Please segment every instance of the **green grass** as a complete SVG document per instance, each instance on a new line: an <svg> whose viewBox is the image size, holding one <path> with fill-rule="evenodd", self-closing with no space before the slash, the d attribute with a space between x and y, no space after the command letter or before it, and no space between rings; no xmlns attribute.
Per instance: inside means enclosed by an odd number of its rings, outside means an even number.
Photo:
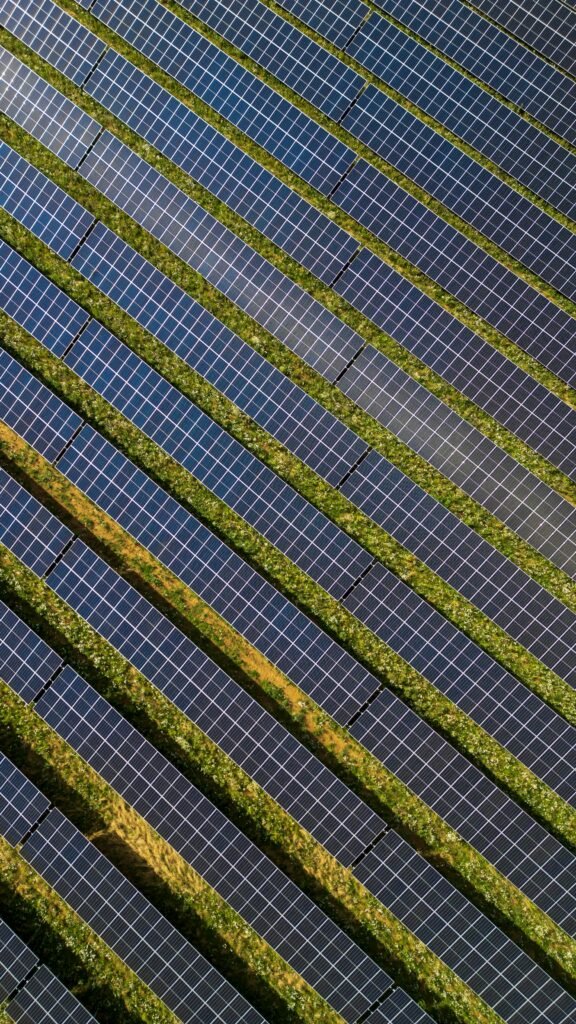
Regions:
<svg viewBox="0 0 576 1024"><path fill-rule="evenodd" d="M576 992L576 944L520 891L305 694L133 538L5 426L1 426L1 463L129 582L215 660L322 761L565 986ZM101 692L256 841L373 956L373 943L365 938L368 918L351 925L348 914L335 904L333 888L324 889L328 877L326 852L320 846L320 867L311 878L298 841L288 843L282 821L290 823L291 835L311 838L265 795L258 801L243 772L101 638L47 586L6 550L0 548L0 596ZM576 850L576 811L431 688L417 673L405 666L403 688L429 716L442 718L455 735L470 734L479 752L482 748L492 770L539 821L546 817L555 834ZM264 809L267 800L276 808L274 821ZM208 759L199 753L198 736ZM337 889L341 896L347 891L344 884Z"/></svg>
<svg viewBox="0 0 576 1024"><path fill-rule="evenodd" d="M45 964L59 977L101 1024L178 1024L179 1019L165 1005L45 881L4 838L0 836L0 912L2 916ZM4 683L0 682L2 697L0 712L0 734L4 734L5 722L8 707L18 700ZM11 1024L12 1018L0 1011L0 1021Z"/></svg>

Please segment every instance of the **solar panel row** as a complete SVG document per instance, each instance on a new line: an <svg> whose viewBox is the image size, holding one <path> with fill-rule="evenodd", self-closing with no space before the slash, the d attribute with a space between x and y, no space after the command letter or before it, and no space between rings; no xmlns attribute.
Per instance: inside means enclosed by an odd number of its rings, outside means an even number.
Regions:
<svg viewBox="0 0 576 1024"><path fill-rule="evenodd" d="M37 381L2 349L0 349L0 375L3 395L2 406L2 415L9 426L23 435L43 455L51 461L59 454L72 437L81 424L82 420L46 388L41 386Z"/></svg>
<svg viewBox="0 0 576 1024"><path fill-rule="evenodd" d="M572 184L576 170L576 158L570 152L540 131L427 49L375 13L347 48L348 52L385 82L514 177L568 216L576 217L576 208ZM363 103L375 103L382 93L370 85L361 98Z"/></svg>
<svg viewBox="0 0 576 1024"><path fill-rule="evenodd" d="M84 684L76 685L77 678L69 682L75 694L49 708L52 688L37 708L52 726L63 733L89 763L102 766L108 780L133 803L178 850L258 928L273 942L284 953L280 940L287 937L290 921L288 910L280 914L279 938L264 897L272 901L275 883L287 898L291 885L275 871L261 887L257 904L248 884L253 875L253 862L246 868L247 841L235 836L235 830L197 791L155 754L149 745ZM574 1002L538 968L447 883L433 872L435 887L443 890L443 954L455 969L498 1010L516 1010L525 1021L548 1021L553 1024L570 1019L566 1012L573 1010ZM405 920L414 913L413 876L416 864L422 873L429 871L426 864L406 846L407 874L400 862L386 865L377 877L377 884L384 886L393 870L397 887L409 891L398 916ZM349 992L367 965L356 950L356 970L346 981L340 975L346 968L345 946L341 943L336 963L320 990L326 996L331 979ZM300 935L300 956L293 950L288 958L306 974L311 966L305 961L306 945ZM116 749L114 764L110 765L102 746L112 734ZM351 1020L361 1004L357 993L345 1016ZM519 991L515 980L521 967L526 973L524 990ZM329 933L321 939L325 954L330 952ZM385 849L387 836L375 846L379 853ZM32 847L43 824L23 849ZM530 998L538 983L538 997L533 1004ZM110 728L115 717L119 726L111 735ZM356 871L360 876L365 861L374 856L369 854ZM561 1006L564 1011L560 1017L553 1016ZM375 993L375 976L369 988ZM423 899L423 890L419 890L418 903ZM465 919L467 929L458 928ZM248 870L244 878L238 872Z"/></svg>
<svg viewBox="0 0 576 1024"><path fill-rule="evenodd" d="M328 194L352 163L355 153L346 146L207 40L154 0L97 0L92 13L244 132L321 192Z"/></svg>
<svg viewBox="0 0 576 1024"><path fill-rule="evenodd" d="M388 989L391 979L269 860L257 847L132 727L70 669L66 669L37 705L38 712L173 846L228 903L250 924L313 986L349 1021L355 1021ZM128 962L133 942L124 940L124 955ZM110 757L109 740L115 751ZM85 582L95 581L90 574Z"/></svg>
<svg viewBox="0 0 576 1024"><path fill-rule="evenodd" d="M569 72L576 72L576 23L573 15L560 0L543 0L536 6L519 3L515 0L474 0L474 6L507 29L513 34Z"/></svg>
<svg viewBox="0 0 576 1024"><path fill-rule="evenodd" d="M576 357L573 347L574 321L571 316L500 263L367 162L361 159L345 177L332 197L334 202L462 302L471 310L542 363L569 381L576 381Z"/></svg>
<svg viewBox="0 0 576 1024"><path fill-rule="evenodd" d="M82 85L96 62L106 50L106 44L69 16L50 0L33 0L29 3L22 4L17 0L0 0L0 23L78 85Z"/></svg>
<svg viewBox="0 0 576 1024"><path fill-rule="evenodd" d="M0 833L13 845L19 844L31 828L49 808L50 802L4 754L0 752L0 789L1 793L0 812Z"/></svg>
<svg viewBox="0 0 576 1024"><path fill-rule="evenodd" d="M66 259L70 257L74 249L94 222L94 218L82 207L12 150L6 143L0 141L0 204L30 230Z"/></svg>
<svg viewBox="0 0 576 1024"><path fill-rule="evenodd" d="M81 1005L76 998L54 975L45 965L41 965L26 984L7 1005L6 1012L9 1018L18 1024L81 1024L96 1024L96 1018Z"/></svg>
<svg viewBox="0 0 576 1024"><path fill-rule="evenodd" d="M30 568L40 576L47 572L72 538L71 532L56 519L47 509L28 494L16 481L0 468L0 495L2 502L3 515L0 525L0 541L9 548Z"/></svg>
<svg viewBox="0 0 576 1024"><path fill-rule="evenodd" d="M561 73L458 0L433 0L422 3L418 0L376 0L376 4L505 97L529 113L570 142L576 141L573 112L576 95L574 84Z"/></svg>
<svg viewBox="0 0 576 1024"><path fill-rule="evenodd" d="M573 1020L575 1001L532 962L511 941L502 946L498 930L479 917L462 896L391 829L355 869L359 879L398 916L450 966L457 964L462 977L508 1021L526 1024L531 1021L567 1024ZM494 974L484 968L486 960L491 961Z"/></svg>
<svg viewBox="0 0 576 1024"><path fill-rule="evenodd" d="M326 3L321 0L279 0L279 5L339 47L343 48L369 13L369 8L359 0L334 0L330 3Z"/></svg>
<svg viewBox="0 0 576 1024"><path fill-rule="evenodd" d="M569 297L576 295L576 246L573 233L538 208L522 195L381 91L375 90L354 104L343 120L345 128L433 196L523 264ZM373 176L372 188L376 197L385 196L384 178Z"/></svg>
<svg viewBox="0 0 576 1024"><path fill-rule="evenodd" d="M0 921L0 997L4 1002L23 981L38 962L38 958L31 951L2 919ZM0 821L4 819L3 807Z"/></svg>
<svg viewBox="0 0 576 1024"><path fill-rule="evenodd" d="M376 625L384 639L432 680L478 721L565 795L573 800L576 782L567 752L575 738L567 725L396 578L382 569L377 607L387 601L383 624L379 618ZM299 681L310 687L310 670L301 665L302 652L296 640L291 653L269 635L272 622L281 623L276 611L279 594L259 610L255 632L250 597L244 612L223 587L237 579L239 590L249 578L256 593L262 594L262 580L245 565L241 571L232 569L234 564L244 565L222 545L216 545L227 568L216 567L215 586L208 582L215 569L208 568L215 550L210 541L198 568L191 566L184 553L186 546L198 546L189 533L195 522L175 503L90 428L85 428L57 464L65 474L154 549L157 554L221 610L239 628L275 659L283 655L283 667ZM507 582L500 565L491 564L487 544L485 595L500 612L501 623L522 638L553 667L569 675L571 663L570 648L573 616L517 570L517 597L507 594ZM428 516L431 499L410 484L415 493L405 493L401 474L374 453L367 480L374 479L376 488L368 482L360 501L374 512L373 491L391 494L392 515L401 536L406 523L412 532L413 548L420 554L418 543L445 558L444 575L451 579L450 569L461 545L461 584L476 566L474 537L458 537L458 527L445 537L441 519L437 536L423 537L416 496ZM319 692L334 714L343 715L337 700L334 708L328 685ZM23 384L40 393L46 390L22 370ZM33 414L22 432L34 439L37 429ZM355 478L360 469L350 476L350 494L363 489L363 483ZM300 629L310 625L304 616L298 616ZM176 553L175 542L183 546L182 554ZM280 600L287 613L292 606ZM349 598L354 603L358 587ZM368 608L362 616L370 621ZM266 593L275 594L265 584Z"/></svg>
<svg viewBox="0 0 576 1024"><path fill-rule="evenodd" d="M34 697L48 682L62 665L62 659L10 609L0 601L0 652L1 678L7 683L27 702L31 701Z"/></svg>
<svg viewBox="0 0 576 1024"><path fill-rule="evenodd" d="M206 486L335 596L343 595L374 559L269 469L177 390L93 320L64 359L66 363L114 406Z"/></svg>
<svg viewBox="0 0 576 1024"><path fill-rule="evenodd" d="M365 248L344 271L333 288L383 330L391 335L465 395L569 476L574 476L576 461L576 415L572 409L408 281ZM566 361L560 354L553 364L562 374L566 374Z"/></svg>
<svg viewBox="0 0 576 1024"><path fill-rule="evenodd" d="M100 125L5 49L0 46L0 76L2 111L41 142L61 159L72 167L76 167L101 130Z"/></svg>
<svg viewBox="0 0 576 1024"><path fill-rule="evenodd" d="M570 504L472 426L465 422L426 389L371 346L367 346L341 378L339 385L346 394L518 534L557 565L572 574L575 570L576 547L574 530L576 512Z"/></svg>
<svg viewBox="0 0 576 1024"><path fill-rule="evenodd" d="M58 810L53 809L23 846L22 855L68 903L186 1024L203 1018L223 1024L262 1024L263 1018L169 923Z"/></svg>
<svg viewBox="0 0 576 1024"><path fill-rule="evenodd" d="M236 0L231 4L225 0L179 0L181 6L199 19L277 78L334 120L338 121L366 83L360 75L258 0Z"/></svg>

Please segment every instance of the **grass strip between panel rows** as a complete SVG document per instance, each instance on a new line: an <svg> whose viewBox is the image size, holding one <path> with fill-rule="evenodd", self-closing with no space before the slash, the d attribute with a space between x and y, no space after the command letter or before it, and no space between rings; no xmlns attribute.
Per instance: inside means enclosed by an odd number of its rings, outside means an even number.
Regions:
<svg viewBox="0 0 576 1024"><path fill-rule="evenodd" d="M49 726L0 679L0 748L76 826L200 950L272 1020L290 1024L343 1024L343 1018L327 1004L167 842ZM149 1020L175 1020L168 1010L165 1016Z"/></svg>
<svg viewBox="0 0 576 1024"><path fill-rule="evenodd" d="M576 611L576 588L572 580L454 484L313 370L202 279L198 274L176 257L74 172L68 169L39 143L0 115L0 136L90 210L93 214L238 334L307 393L426 490L560 600ZM125 343L136 350L137 339L145 334L133 320L7 213L0 209L0 236L68 294L114 331ZM182 390L184 364L180 361L179 382L171 381ZM162 345L165 355L163 365L175 357ZM110 326L110 309L118 327ZM157 361L154 365L161 373L166 374ZM566 479L560 471L552 470L559 478ZM315 490L307 496L315 503ZM570 495L576 488L570 480Z"/></svg>
<svg viewBox="0 0 576 1024"><path fill-rule="evenodd" d="M348 534L566 719L576 725L576 695L573 688L536 658L345 497L313 471L173 353L132 321L101 293L17 224L8 239L21 251L44 269L47 263L61 265L67 278L82 280L82 293L76 287L67 290L122 340L247 449ZM142 446L145 435L120 414L111 415L112 406L69 368L0 310L0 344L82 416L106 436L192 512L197 515L291 599L357 657L363 658L363 650L372 633L287 557L204 487L201 492L190 474L150 439ZM571 583L564 594L565 604L574 587ZM52 279L61 283L61 275L53 272ZM0 210L0 236L5 215ZM127 445L127 429L134 442ZM210 494L211 502L207 507L203 500ZM35 258L41 246L43 260Z"/></svg>
<svg viewBox="0 0 576 1024"><path fill-rule="evenodd" d="M114 48L239 146L315 207L424 291L459 319L564 401L576 406L576 394L570 386L475 314L439 285L333 203L310 186L155 65L87 12L60 0L61 6L87 25ZM94 100L5 30L0 27L0 43L36 70L42 76L149 160L154 159L155 166L221 220L355 329L364 335L411 374L430 381L431 386L438 388L448 403L456 402L465 416L477 415L489 430L492 418L384 332L342 298L330 291L313 276L198 184L191 185L191 179L181 170L126 128ZM571 301L558 295L558 303L563 306ZM368 151L373 162L380 160Z"/></svg>
<svg viewBox="0 0 576 1024"><path fill-rule="evenodd" d="M571 991L576 993L576 943L541 910L395 776L205 602L5 425L0 424L0 463L156 607L217 662L325 764L499 925L524 949ZM334 893L344 896L347 886L323 889L327 853L315 843L320 863L308 879L308 855L299 858L300 841L315 842L302 829L290 823L291 834L301 837L289 851L283 829L292 819L258 788L263 797L242 796L246 775L148 682L148 694L136 701L134 723L183 771L212 797L210 778L218 763L227 766L217 801L257 842L262 843L265 803L276 816L265 850L304 888L373 956L375 948L364 937L368 922L349 924L349 909L341 913ZM126 714L129 703L124 682L117 686L118 666L128 664L47 586L4 548L0 547L0 595L81 673ZM485 734L483 748L492 750L491 762L536 818L551 817L555 833L576 850L576 811ZM404 691L415 696L415 704L439 717L457 734L468 728L476 742L478 731L457 708L436 692L415 672L405 666ZM202 737L203 748L210 751L208 778L198 780L193 762L182 763L182 729ZM231 799L226 787L233 774L243 781ZM147 709L154 704L163 711L152 726ZM174 723L173 740L163 743L169 719Z"/></svg>
<svg viewBox="0 0 576 1024"><path fill-rule="evenodd" d="M102 1024L178 1024L179 1019L132 971L4 838L0 836L0 915L95 1017ZM5 729L4 721L10 713L10 708L20 702L4 683L0 681L0 732ZM39 754L29 745L25 756L22 743L22 758L36 769ZM13 1024L13 1018L0 1012L0 1023ZM31 713L22 706L23 721ZM64 779L66 786L70 786L70 779Z"/></svg>

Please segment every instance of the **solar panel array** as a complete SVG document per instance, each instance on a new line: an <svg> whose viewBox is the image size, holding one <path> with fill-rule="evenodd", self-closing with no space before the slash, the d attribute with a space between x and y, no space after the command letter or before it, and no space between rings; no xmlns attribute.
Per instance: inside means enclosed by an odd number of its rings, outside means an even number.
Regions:
<svg viewBox="0 0 576 1024"><path fill-rule="evenodd" d="M93 16L88 30L53 0L0 0L0 26L21 41L15 52L0 48L0 109L6 129L0 144L0 308L287 557L571 805L576 803L576 729L338 527L82 308L82 287L62 290L37 269L38 242L28 262L11 247L13 218L329 483L546 666L575 686L574 613L326 409L334 386L564 572L576 573L576 514L572 505L335 315L342 298L551 464L575 478L576 413L570 405L503 355L431 297L442 287L513 344L568 383L576 381L573 319L560 304L521 279L507 253L569 299L576 297L576 252L570 228L531 202L528 188L566 215L575 217L576 157L529 121L524 111L566 138L573 138L573 82L559 69L575 67L574 14L557 0L458 1L376 0L382 14L358 0L180 0L182 18L155 0L78 0ZM206 525L198 520L46 386L5 350L0 336L0 417L182 580L569 934L576 932L575 856ZM576 1001L235 681L117 573L2 467L0 539L365 885L509 1024L573 1024ZM51 648L41 620L0 602L0 675L137 810L350 1024L431 1024L431 1017L291 880L236 823L213 804ZM62 814L0 749L0 831L183 1021L266 1024L263 1015ZM234 331L233 305L221 304L223 323L29 162L19 134L11 149L10 119L61 159L60 186L74 170L216 291L326 378L317 402L247 342ZM90 1024L95 1018L14 930L21 924L0 922L0 999L10 1020ZM144 140L141 158L113 134L115 122L102 112L105 128L68 98L89 95ZM408 275L356 242L353 220L412 264ZM435 199L502 250L498 260L432 210ZM507 182L433 129L431 117L511 177ZM64 75L60 93L28 66L28 47ZM230 229L225 206L262 234L252 248ZM384 92L321 44L323 37L384 81ZM192 180L186 193L156 169L156 151ZM285 253L324 285L304 290ZM364 159L332 133L331 121L363 144ZM100 37L103 24L128 44L125 57ZM250 58L254 73L223 51L220 38ZM158 82L140 70L136 51L159 69ZM292 103L267 83L266 72L291 89ZM408 178L424 192L420 202L395 181ZM378 171L369 149L406 177ZM468 77L473 75L516 105L513 110ZM389 14L427 42L424 46L387 19ZM216 200L195 201L195 181ZM314 117L302 112L299 96L318 109ZM392 89L413 105L408 110L386 93ZM430 45L465 69L453 69Z"/></svg>
<svg viewBox="0 0 576 1024"><path fill-rule="evenodd" d="M433 0L424 4L416 0L376 0L377 5L417 33L488 85L570 142L576 141L573 111L576 94L574 84L563 75L458 0Z"/></svg>
<svg viewBox="0 0 576 1024"><path fill-rule="evenodd" d="M375 13L362 28L346 51L397 91L515 178L568 216L575 217L575 202L571 183L576 172L576 159L572 153L510 109L432 52ZM380 93L375 87L370 85L361 98L362 103L375 102Z"/></svg>
<svg viewBox="0 0 576 1024"><path fill-rule="evenodd" d="M576 22L573 15L560 0L542 0L537 7L514 0L497 1L493 0L475 0L474 6L508 30L515 36L556 63L566 71L574 73L576 69Z"/></svg>

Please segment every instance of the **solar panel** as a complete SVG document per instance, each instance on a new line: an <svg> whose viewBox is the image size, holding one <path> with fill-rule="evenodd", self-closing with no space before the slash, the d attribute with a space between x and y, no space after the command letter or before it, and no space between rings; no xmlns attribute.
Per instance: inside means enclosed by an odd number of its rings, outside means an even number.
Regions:
<svg viewBox="0 0 576 1024"><path fill-rule="evenodd" d="M574 321L572 317L518 277L428 208L365 161L359 161L334 193L334 202L462 302L470 309L541 362L569 381L576 381L576 356L573 343Z"/></svg>
<svg viewBox="0 0 576 1024"><path fill-rule="evenodd" d="M80 173L92 184L244 311L332 381L363 344L362 338L298 285L293 282L112 135L106 132L95 144L81 166Z"/></svg>
<svg viewBox="0 0 576 1024"><path fill-rule="evenodd" d="M166 839L219 894L297 971L349 1021L354 1021L387 989L391 979L308 898L255 845L123 719L85 686L77 704L71 706L65 701L47 714L47 721L71 743L91 765L98 764L107 781ZM101 748L113 721L115 753L111 761ZM54 877L60 865L50 866L50 883L59 886ZM123 939L128 964L132 941ZM24 856L36 837L37 831L23 849ZM43 714L44 700L37 706Z"/></svg>
<svg viewBox="0 0 576 1024"><path fill-rule="evenodd" d="M365 18L370 12L368 7L359 0L334 0L330 3L326 4L320 0L279 0L279 5L299 18L325 38L343 49Z"/></svg>
<svg viewBox="0 0 576 1024"><path fill-rule="evenodd" d="M21 157L5 143L0 141L0 203L2 207L64 258L69 258L74 249L94 222L94 218L81 206Z"/></svg>
<svg viewBox="0 0 576 1024"><path fill-rule="evenodd" d="M31 701L43 686L47 683L62 664L62 659L10 609L0 600L0 677L7 683L26 701Z"/></svg>
<svg viewBox="0 0 576 1024"><path fill-rule="evenodd" d="M537 6L530 4L526 5L516 0L475 0L475 7L503 26L524 42L544 55L569 72L576 73L576 38L574 17L560 0L540 0Z"/></svg>
<svg viewBox="0 0 576 1024"><path fill-rule="evenodd" d="M324 194L328 194L354 160L353 151L211 43L154 0L97 0L91 12L187 88L269 152Z"/></svg>
<svg viewBox="0 0 576 1024"><path fill-rule="evenodd" d="M493 783L402 703L384 690L352 726L352 734L361 742L450 825L569 933L576 931L576 879L574 855L522 810Z"/></svg>
<svg viewBox="0 0 576 1024"><path fill-rule="evenodd" d="M298 494L189 400L100 325L93 321L65 358L68 365L176 460L271 542L337 597L342 596L374 558Z"/></svg>
<svg viewBox="0 0 576 1024"><path fill-rule="evenodd" d="M367 449L366 443L293 383L270 363L102 224L97 224L81 247L74 261L75 267L133 317L279 440L331 483L336 485Z"/></svg>
<svg viewBox="0 0 576 1024"><path fill-rule="evenodd" d="M356 102L343 121L343 126L420 186L530 269L570 297L576 296L576 241L573 233L462 151L384 93L378 92ZM376 189L379 178L372 179L373 194L377 195Z"/></svg>
<svg viewBox="0 0 576 1024"><path fill-rule="evenodd" d="M0 46L0 110L28 132L69 165L75 168L97 136L101 129L100 125L5 49Z"/></svg>
<svg viewBox="0 0 576 1024"><path fill-rule="evenodd" d="M130 661L285 808L295 818L344 863L350 864L374 839L384 826L382 819L372 811L247 694L189 640L92 552L77 544L63 571L49 575L50 586L69 597L75 608ZM68 724L75 720L73 712L66 718L66 706L76 704L83 684L75 682L71 690L71 673L65 670L51 685L39 707L40 712L57 705ZM108 741L101 747L97 770L106 775L107 760L114 764L118 715L110 710L107 728Z"/></svg>
<svg viewBox="0 0 576 1024"><path fill-rule="evenodd" d="M338 121L365 84L365 80L356 72L258 0L237 0L232 4L223 0L179 0L181 6L199 19L328 116Z"/></svg>
<svg viewBox="0 0 576 1024"><path fill-rule="evenodd" d="M83 421L4 350L0 348L0 416L9 426L20 434L34 448L51 461L59 454L72 437Z"/></svg>
<svg viewBox="0 0 576 1024"><path fill-rule="evenodd" d="M349 235L236 146L120 55L110 49L87 82L86 91L250 223L323 281L330 283L358 248L358 243Z"/></svg>
<svg viewBox="0 0 576 1024"><path fill-rule="evenodd" d="M574 476L576 469L576 412L567 405L407 280L368 250L363 249L333 286L338 293L474 402L568 475ZM560 357L553 361L557 369L565 373L566 361Z"/></svg>
<svg viewBox="0 0 576 1024"><path fill-rule="evenodd" d="M4 921L0 919L0 999L4 1000L13 993L17 986L23 982L26 977L38 962L37 958Z"/></svg>
<svg viewBox="0 0 576 1024"><path fill-rule="evenodd" d="M576 686L576 664L574 658L575 615L562 603L463 523L442 505L405 477L379 454L371 452L342 486L343 493L448 582L551 668Z"/></svg>
<svg viewBox="0 0 576 1024"><path fill-rule="evenodd" d="M4 754L0 752L0 832L12 846L19 844L30 829L48 809L50 802Z"/></svg>
<svg viewBox="0 0 576 1024"><path fill-rule="evenodd" d="M0 0L0 24L37 52L47 61L78 85L82 85L98 59L105 52L106 44L55 5L49 0L28 0L24 3L19 0Z"/></svg>
<svg viewBox="0 0 576 1024"><path fill-rule="evenodd" d="M0 307L19 324L58 355L62 355L73 339L90 318L86 312L2 240L0 240Z"/></svg>
<svg viewBox="0 0 576 1024"><path fill-rule="evenodd" d="M576 202L572 185L576 171L576 157L460 73L430 51L375 13L357 35L347 49L358 61L403 95L528 187L569 216L576 216ZM375 103L382 92L370 85L362 96L362 103Z"/></svg>
<svg viewBox="0 0 576 1024"><path fill-rule="evenodd" d="M576 1010L576 1001L554 981L494 925L478 911L394 832L390 830L356 868L356 875L378 898L426 943L447 965L451 967L506 1020L527 1024L571 1024Z"/></svg>
<svg viewBox="0 0 576 1024"><path fill-rule="evenodd" d="M263 1018L180 934L148 901L58 810L54 808L22 848L23 855L44 878L158 996L187 1024L203 1019L226 1024L263 1024Z"/></svg>
<svg viewBox="0 0 576 1024"><path fill-rule="evenodd" d="M514 531L566 572L573 573L576 568L576 548L575 539L576 509L449 408L380 353L368 345L337 384L351 398Z"/></svg>
<svg viewBox="0 0 576 1024"><path fill-rule="evenodd" d="M574 84L561 73L478 14L457 0L426 0L425 4L415 0L375 0L376 4L444 53L489 86L571 142L576 142L576 133L574 125L574 103L576 96Z"/></svg>
<svg viewBox="0 0 576 1024"><path fill-rule="evenodd" d="M378 681L260 576L124 457L89 428L85 428L57 466L73 481L214 608L258 649L341 722L345 722L379 687ZM77 452L83 454L76 463Z"/></svg>
<svg viewBox="0 0 576 1024"><path fill-rule="evenodd" d="M76 998L55 976L46 966L41 965L24 987L6 1007L7 1015L18 1024L75 1024L96 1024L96 1019L79 1002Z"/></svg>
<svg viewBox="0 0 576 1024"><path fill-rule="evenodd" d="M42 505L0 467L0 506L3 510L3 516L0 525L0 542L10 549L31 569L39 575L43 575L66 546L72 536L71 532L65 527Z"/></svg>

